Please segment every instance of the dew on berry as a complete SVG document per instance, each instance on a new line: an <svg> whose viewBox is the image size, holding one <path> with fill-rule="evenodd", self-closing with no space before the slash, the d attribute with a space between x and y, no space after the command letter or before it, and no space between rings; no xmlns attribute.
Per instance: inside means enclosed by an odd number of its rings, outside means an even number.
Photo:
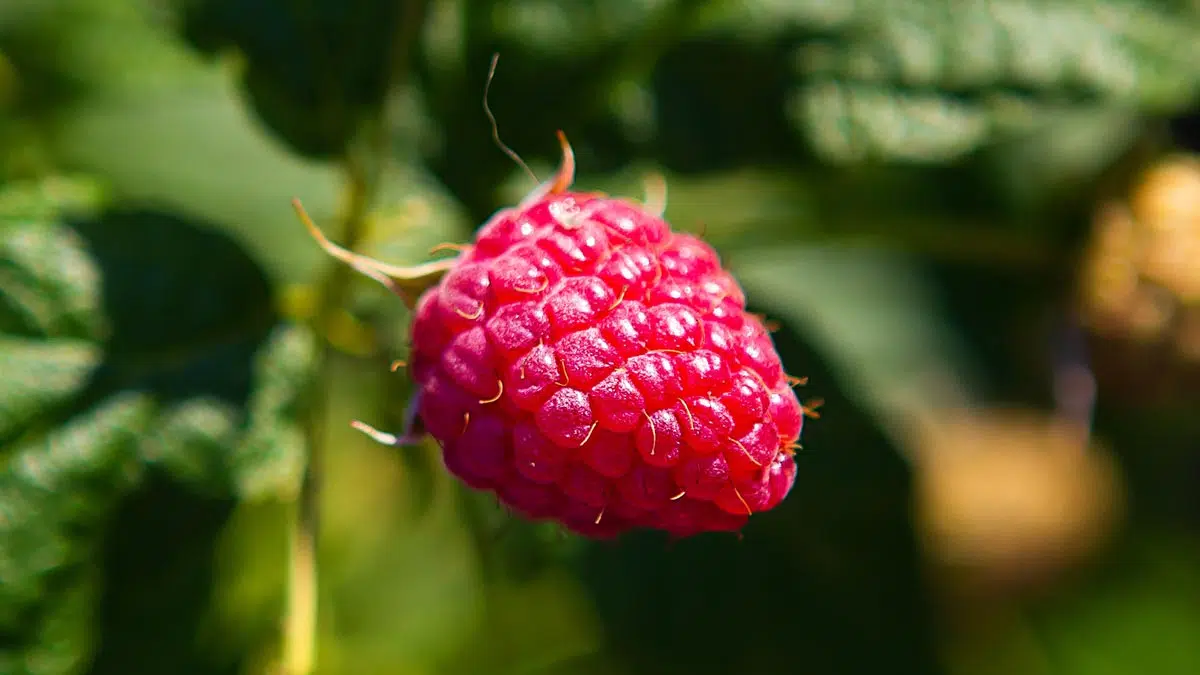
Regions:
<svg viewBox="0 0 1200 675"><path fill-rule="evenodd" d="M666 303L680 304L689 306L695 306L695 301L696 292L694 286L690 281L667 278L647 290L645 296L647 304L654 305Z"/></svg>
<svg viewBox="0 0 1200 675"><path fill-rule="evenodd" d="M697 280L710 273L717 271L719 267L719 259L715 250L709 245L692 235L682 233L676 235L674 245L660 256L660 262L666 272L675 277Z"/></svg>
<svg viewBox="0 0 1200 675"><path fill-rule="evenodd" d="M777 357L769 334L756 318L751 322L747 322L741 331L742 335L741 348L737 353L739 362L752 369L759 374L767 385L773 387L783 381L784 376L782 366Z"/></svg>
<svg viewBox="0 0 1200 675"><path fill-rule="evenodd" d="M726 297L707 309L706 316L711 319L735 331L740 331L746 323L746 316L744 307L733 298ZM740 339L734 343L740 343Z"/></svg>
<svg viewBox="0 0 1200 675"><path fill-rule="evenodd" d="M612 290L620 296L622 295L627 299L638 299L643 297L657 275L657 264L652 253L646 249L634 248L625 248L615 251L599 269L598 276L607 283Z"/></svg>

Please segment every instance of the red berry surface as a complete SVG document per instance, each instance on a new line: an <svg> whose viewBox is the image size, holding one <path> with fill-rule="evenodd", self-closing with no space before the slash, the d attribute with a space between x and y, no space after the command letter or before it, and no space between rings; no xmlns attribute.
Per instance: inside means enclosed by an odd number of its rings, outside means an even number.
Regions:
<svg viewBox="0 0 1200 675"><path fill-rule="evenodd" d="M410 371L420 391L418 411L425 430L441 444L446 468L471 487L494 492L504 505L532 520L554 520L582 535L607 538L633 528L659 529L681 538L706 531L739 531L751 514L776 508L792 488L795 472L793 453L805 417L764 323L746 310L744 293L710 246L693 235L672 232L667 222L630 201L569 191L560 186L492 216L439 283L419 296L413 321Z"/></svg>

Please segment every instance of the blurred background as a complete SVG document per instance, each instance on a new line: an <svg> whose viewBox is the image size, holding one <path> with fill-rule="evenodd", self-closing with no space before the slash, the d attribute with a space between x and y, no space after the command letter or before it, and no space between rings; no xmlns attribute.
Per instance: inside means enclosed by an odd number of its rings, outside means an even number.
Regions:
<svg viewBox="0 0 1200 675"><path fill-rule="evenodd" d="M0 674L204 675L675 674L1195 675L1200 672L1200 34L1200 2L1177 0L0 0ZM674 542L650 532L597 544L522 522L448 478L432 445L399 451L372 444L347 426L356 417L388 430L401 427L409 390L387 364L404 356L407 315L401 303L325 259L297 221L288 200L298 196L333 239L399 265L425 262L434 244L464 241L496 209L515 203L535 184L497 148L482 103L490 58L502 55L489 95L502 137L545 179L559 160L555 130L565 130L578 156L577 187L641 199L648 174L665 176L669 220L711 242L744 284L752 306L779 324L776 341L790 374L809 377L800 395L824 402L804 431L796 488L780 509L754 517L741 537L714 535Z"/></svg>

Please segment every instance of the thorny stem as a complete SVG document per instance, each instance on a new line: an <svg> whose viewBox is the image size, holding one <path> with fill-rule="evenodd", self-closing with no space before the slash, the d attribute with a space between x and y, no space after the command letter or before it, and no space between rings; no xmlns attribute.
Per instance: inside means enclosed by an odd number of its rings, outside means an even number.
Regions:
<svg viewBox="0 0 1200 675"><path fill-rule="evenodd" d="M326 337L331 323L347 300L354 271L346 265L334 264L325 280L315 318L317 333L321 340L318 375L312 387L306 433L309 451L298 498L298 506L291 533L288 582L280 670L283 675L310 675L315 671L319 590L317 557L320 529L319 508L324 472L324 442L327 420L329 383L334 375L332 360L334 350ZM385 159L391 152L391 140L386 114L382 113L364 124L361 144L352 142L341 160L348 196L340 231L344 248L354 251L365 236L368 213L377 190ZM428 0L404 0L389 60L389 82L392 89L400 87L408 73L413 45L422 24Z"/></svg>

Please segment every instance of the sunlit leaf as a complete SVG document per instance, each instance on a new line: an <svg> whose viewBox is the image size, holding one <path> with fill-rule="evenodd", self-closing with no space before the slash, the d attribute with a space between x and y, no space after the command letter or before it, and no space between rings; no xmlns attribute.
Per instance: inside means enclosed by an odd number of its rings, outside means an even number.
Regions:
<svg viewBox="0 0 1200 675"><path fill-rule="evenodd" d="M1094 110L1125 110L1162 114L1185 109L1200 97L1200 77L1193 66L1200 58L1200 9L1186 3L1146 3L1133 0L973 0L967 3L956 0L866 0L851 2L756 0L712 3L701 22L705 34L733 34L761 40L790 39L795 46L797 86L791 101L791 118L821 157L842 163L876 159L939 163L954 160L986 144L1037 130L1064 113L1084 114Z"/></svg>
<svg viewBox="0 0 1200 675"><path fill-rule="evenodd" d="M79 617L63 617L61 603L72 603L73 591L60 595L53 590L57 580L65 578L70 588L87 569L98 546L106 515L138 482L137 438L149 420L153 405L145 395L125 394L77 418L42 439L25 444L8 457L0 476L0 609L0 631L10 660L26 662L23 668L11 672L54 672L36 664L36 652L57 651L56 661L77 664L90 649L86 634L71 636L84 641L60 645L40 643L41 639L54 636L53 622L79 622ZM88 613L88 605L73 607Z"/></svg>
<svg viewBox="0 0 1200 675"><path fill-rule="evenodd" d="M222 227L248 249L276 280L286 283L310 283L328 262L295 218L289 201L296 196L333 239L340 237L340 216L345 205L344 177L336 165L297 158L285 145L274 140L243 103L236 76L226 61L209 62L177 40L169 24L153 20L146 8L135 4L115 6L102 0L60 0L72 22L52 21L54 13L36 12L38 19L21 24L12 59L64 99L46 111L31 111L55 161L82 170L102 181L114 199L154 203ZM461 208L427 171L407 163L386 161L383 167L377 205L383 209L420 201L425 214L409 222L408 234L421 250L459 238L466 227Z"/></svg>

